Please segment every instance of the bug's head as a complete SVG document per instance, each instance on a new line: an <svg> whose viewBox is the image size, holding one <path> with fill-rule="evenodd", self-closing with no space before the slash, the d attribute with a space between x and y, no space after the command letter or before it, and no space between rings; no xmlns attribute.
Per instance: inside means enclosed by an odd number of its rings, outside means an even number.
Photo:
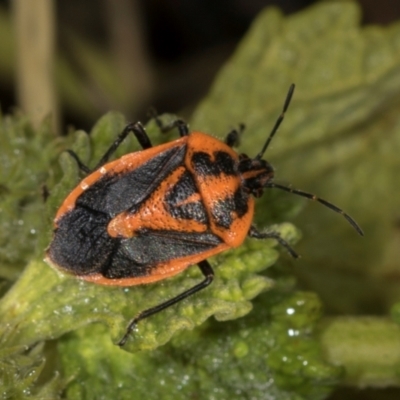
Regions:
<svg viewBox="0 0 400 400"><path fill-rule="evenodd" d="M274 170L270 163L263 159L264 154L284 118L285 113L290 103L294 91L295 85L291 84L282 111L264 145L261 151L253 158L251 158L243 154L239 158L238 170L241 176L244 190L256 197L262 196L264 188L276 188L319 202L334 211L344 216L347 220L360 235L364 235L362 230L353 218L333 204L310 193L284 186L273 182L274 174Z"/></svg>
<svg viewBox="0 0 400 400"><path fill-rule="evenodd" d="M251 194L255 197L261 197L263 193L263 189L271 182L274 176L274 170L272 166L268 161L261 159L255 158L253 159L243 154L240 156L238 169L243 181L243 187L247 192Z"/></svg>

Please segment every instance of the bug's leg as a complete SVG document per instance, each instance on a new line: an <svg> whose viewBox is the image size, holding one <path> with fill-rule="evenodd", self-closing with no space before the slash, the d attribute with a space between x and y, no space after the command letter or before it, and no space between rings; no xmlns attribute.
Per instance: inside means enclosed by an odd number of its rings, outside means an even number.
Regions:
<svg viewBox="0 0 400 400"><path fill-rule="evenodd" d="M50 195L50 192L46 184L42 184L41 187L41 196L43 200L43 203L46 203L47 200Z"/></svg>
<svg viewBox="0 0 400 400"><path fill-rule="evenodd" d="M96 170L107 162L111 156L117 149L131 131L135 136L142 148L145 149L151 148L152 146L151 142L141 122L129 123L118 136L117 138L102 157L98 163L93 170Z"/></svg>
<svg viewBox="0 0 400 400"><path fill-rule="evenodd" d="M66 150L75 160L80 170L87 174L88 174L96 170L107 162L112 154L116 151L119 146L128 135L131 131L134 134L142 148L145 149L152 147L151 142L144 128L140 122L131 123L126 126L123 131L119 134L117 138L112 144L97 164L93 169L88 168L80 159L74 151L70 150Z"/></svg>
<svg viewBox="0 0 400 400"><path fill-rule="evenodd" d="M181 119L177 119L173 121L168 124L164 124L160 118L159 117L157 111L153 108L151 108L148 113L151 118L155 121L158 127L162 133L167 133L172 130L172 129L177 128L181 137L188 136L189 134L189 128L187 124Z"/></svg>
<svg viewBox="0 0 400 400"><path fill-rule="evenodd" d="M197 264L205 278L203 281L191 288L175 297L147 310L143 311L133 319L130 322L126 330L126 333L118 343L119 346L123 346L126 342L130 334L135 328L138 322L167 308L175 304L199 291L205 288L211 284L214 278L214 271L206 259Z"/></svg>
<svg viewBox="0 0 400 400"><path fill-rule="evenodd" d="M76 162L80 170L85 173L88 174L92 171L84 164L82 162L78 156L74 151L68 149L66 151Z"/></svg>
<svg viewBox="0 0 400 400"><path fill-rule="evenodd" d="M239 129L234 129L228 133L225 139L225 143L230 147L235 147L239 144L239 140L240 136L243 132L245 128L245 125L242 123L239 124Z"/></svg>
<svg viewBox="0 0 400 400"><path fill-rule="evenodd" d="M279 244L285 248L293 258L298 258L300 257L290 245L281 237L279 233L274 231L266 232L260 232L253 226L252 225L247 236L258 239L269 239L269 238L277 240Z"/></svg>

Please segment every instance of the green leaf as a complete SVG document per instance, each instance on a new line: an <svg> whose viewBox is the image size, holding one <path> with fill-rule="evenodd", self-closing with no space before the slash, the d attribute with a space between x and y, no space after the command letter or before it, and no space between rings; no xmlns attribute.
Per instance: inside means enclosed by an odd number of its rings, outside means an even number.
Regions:
<svg viewBox="0 0 400 400"><path fill-rule="evenodd" d="M115 348L108 339L108 333L102 326L92 326L75 332L60 343L60 351L66 374L74 378L66 391L69 399L80 399L117 398L122 400L134 398L159 399L185 399L199 396L206 399L216 398L299 399L309 398L318 399L324 398L340 375L340 369L324 364L318 351L318 345L313 337L313 327L320 317L320 303L313 294L302 293L294 296L265 295L263 302L257 301L254 312L239 320L221 323L211 321L192 333L182 333L167 345L150 352L130 354ZM302 357L298 357L298 348L302 348Z"/></svg>
<svg viewBox="0 0 400 400"><path fill-rule="evenodd" d="M62 174L54 167L59 154L66 140L61 139L54 140L51 129L50 120L45 120L36 132L33 129L26 117L19 115L12 117L0 115L0 130L1 144L0 162L1 166L0 173L0 277L15 281L21 270L34 254L40 254L41 249L39 244L48 228L42 216L45 212L45 199L46 185L53 185Z"/></svg>
<svg viewBox="0 0 400 400"><path fill-rule="evenodd" d="M191 287L202 279L200 272L195 269L191 269L175 278L159 284L128 288L110 287L87 283L54 271L45 263L38 261L30 264L20 279L0 302L0 313L2 320L8 323L2 328L14 331L7 339L6 346L13 346L21 343L30 345L42 340L54 339L65 333L96 321L101 321L109 326L114 342L122 337L128 321L139 312L176 295ZM235 319L248 313L252 308L250 300L273 285L272 280L256 274L274 263L277 257L276 251L272 248L273 242L250 241L247 245L212 260L211 264L217 264L217 276L210 288L166 311L140 323L138 329L124 348L131 350L151 349L167 342L173 334L183 329L192 329L214 314L218 320ZM294 236L296 231L290 225L282 226L282 234L289 232ZM34 322L36 329L31 329Z"/></svg>
<svg viewBox="0 0 400 400"><path fill-rule="evenodd" d="M19 346L3 348L4 340L2 340L2 347L0 353L0 377L1 395L3 399L23 400L26 399L38 400L48 398L56 400L61 399L60 395L66 384L60 378L58 373L53 373L51 378L45 384L40 387L36 387L36 381L42 373L45 365L45 359L43 355L43 345L38 345L31 348L24 346Z"/></svg>

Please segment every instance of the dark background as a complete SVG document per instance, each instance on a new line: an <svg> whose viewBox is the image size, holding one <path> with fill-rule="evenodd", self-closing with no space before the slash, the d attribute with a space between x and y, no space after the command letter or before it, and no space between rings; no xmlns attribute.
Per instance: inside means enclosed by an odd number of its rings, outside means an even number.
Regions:
<svg viewBox="0 0 400 400"><path fill-rule="evenodd" d="M139 34L144 51L147 57L144 63L150 74L150 89L134 95L142 98L123 109L116 104L100 100L95 106L96 112L89 115L82 112L77 112L61 102L61 132L65 132L67 126L71 125L88 130L94 124L95 120L110 109L121 109L129 119L145 119L145 112L151 104L161 112L181 112L187 117L195 105L206 93L218 70L234 51L236 46L247 30L255 17L263 8L270 6L279 7L284 14L294 13L316 2L309 0L284 0L278 1L256 0L123 0L113 3L113 0L69 0L56 2L56 49L67 58L76 75L83 74L82 79L90 80L81 69L75 53L68 39L70 33L106 53L113 45L113 39L108 18L110 14L110 4L119 4L120 10L124 3L127 11L134 11L136 18L128 28ZM400 2L396 0L359 0L363 15L361 24L388 24L400 18ZM14 82L9 80L0 80L0 104L3 112L10 112L17 105ZM129 53L131 49L131 32L117 38L120 50ZM11 1L0 0L0 8L11 10ZM121 21L120 31L127 29Z"/></svg>

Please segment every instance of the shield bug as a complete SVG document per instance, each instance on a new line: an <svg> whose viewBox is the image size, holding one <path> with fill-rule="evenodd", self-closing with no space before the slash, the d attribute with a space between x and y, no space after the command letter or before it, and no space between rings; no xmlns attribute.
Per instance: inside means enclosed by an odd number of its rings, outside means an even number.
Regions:
<svg viewBox="0 0 400 400"><path fill-rule="evenodd" d="M238 141L239 131L234 130L228 134L225 143L202 132L190 132L187 125L180 119L164 126L156 116L156 121L162 132L177 128L181 138L154 148L142 124L138 122L127 125L93 170L84 165L73 151L69 151L81 170L87 175L67 197L57 212L54 223L54 237L47 251L46 259L52 265L87 281L105 285L128 286L156 282L175 275L192 265L198 265L205 279L193 287L162 303L143 311L130 321L125 334L118 344L122 347L138 322L178 302L207 287L213 280L214 272L207 258L226 250L240 246L247 237L259 239L274 238L296 258L297 254L276 231L259 232L252 223L254 212L254 197L260 197L265 189L276 188L314 200L343 215L359 234L363 234L362 230L351 217L335 205L312 194L280 185L274 182L274 169L263 157L283 119L293 95L295 85L291 85L281 113L260 152L253 158L235 152L232 148ZM131 131L144 150L127 154L116 160L109 162L110 157Z"/></svg>

